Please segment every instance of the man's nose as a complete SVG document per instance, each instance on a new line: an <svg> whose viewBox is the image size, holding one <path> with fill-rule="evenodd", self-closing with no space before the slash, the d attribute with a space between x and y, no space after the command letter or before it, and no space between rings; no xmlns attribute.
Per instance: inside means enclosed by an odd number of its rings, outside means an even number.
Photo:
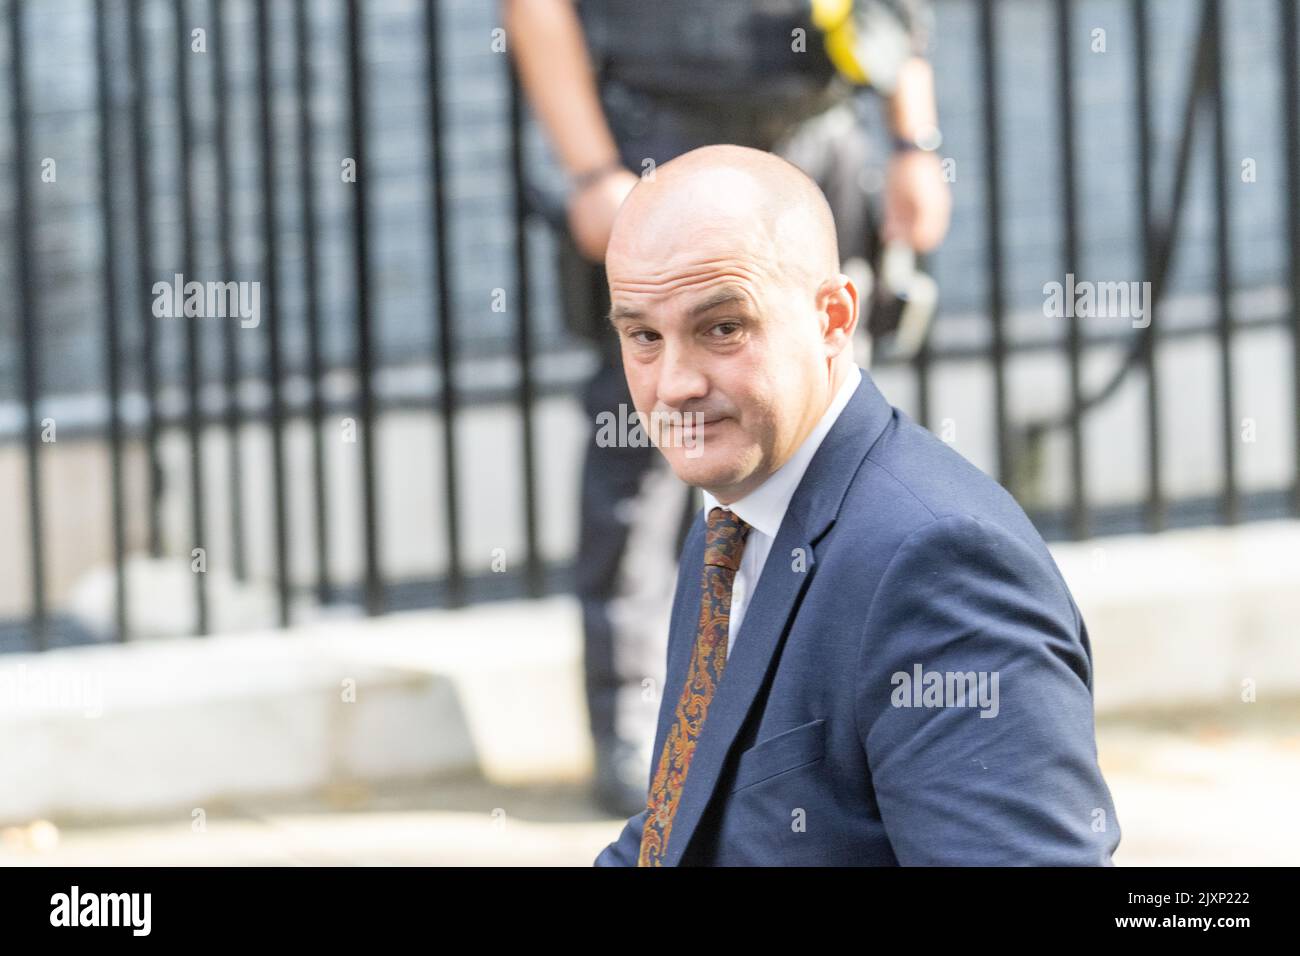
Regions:
<svg viewBox="0 0 1300 956"><path fill-rule="evenodd" d="M708 391L708 380L685 349L669 345L662 355L657 393L659 403L677 410L693 399L704 397Z"/></svg>

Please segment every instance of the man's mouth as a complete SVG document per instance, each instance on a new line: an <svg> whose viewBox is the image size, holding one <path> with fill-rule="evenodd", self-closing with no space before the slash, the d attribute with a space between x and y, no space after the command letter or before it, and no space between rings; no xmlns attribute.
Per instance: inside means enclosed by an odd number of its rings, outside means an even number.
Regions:
<svg viewBox="0 0 1300 956"><path fill-rule="evenodd" d="M718 424L727 420L725 416L711 419L700 419L684 422L681 426L683 430L690 431Z"/></svg>
<svg viewBox="0 0 1300 956"><path fill-rule="evenodd" d="M656 444L668 447L676 446L691 447L701 446L726 422L730 420L731 416L702 417L701 413L684 413L675 421L662 423Z"/></svg>
<svg viewBox="0 0 1300 956"><path fill-rule="evenodd" d="M690 443L701 442L720 428L729 418L721 417L683 423L678 430L678 437L683 442Z"/></svg>

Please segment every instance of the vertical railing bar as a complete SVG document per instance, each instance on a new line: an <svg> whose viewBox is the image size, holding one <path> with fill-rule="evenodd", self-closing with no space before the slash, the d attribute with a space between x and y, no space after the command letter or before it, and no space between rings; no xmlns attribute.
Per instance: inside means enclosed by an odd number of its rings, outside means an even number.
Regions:
<svg viewBox="0 0 1300 956"><path fill-rule="evenodd" d="M381 613L385 600L379 562L375 461L374 407L372 387L372 352L371 333L367 182L369 171L366 161L364 112L366 107L361 8L359 0L348 0L347 14L348 19L349 103L351 118L351 151L356 171L355 181L352 185L355 242L354 255L357 325L357 358L359 438L362 463L363 507L363 532L365 543L365 600L367 612L372 615Z"/></svg>
<svg viewBox="0 0 1300 956"><path fill-rule="evenodd" d="M1285 131L1290 282L1293 394L1293 432L1294 478L1291 497L1291 513L1300 517L1300 85L1300 56L1297 52L1297 9L1294 0L1279 0L1281 24L1280 39L1281 80L1284 87L1282 125Z"/></svg>
<svg viewBox="0 0 1300 956"><path fill-rule="evenodd" d="M1233 322L1231 297L1232 281L1229 242L1230 216L1228 193L1229 159L1227 155L1224 76L1222 48L1222 37L1225 26L1218 0L1208 0L1212 10L1211 56L1213 125L1214 211L1217 297L1219 308L1218 334L1219 350L1219 375L1222 391L1223 412L1222 420L1223 486L1221 496L1222 519L1231 525L1239 519L1240 507L1236 476L1236 425L1233 409L1232 326Z"/></svg>
<svg viewBox="0 0 1300 956"><path fill-rule="evenodd" d="M533 431L533 414L536 400L531 365L533 351L530 313L531 287L528 263L527 223L528 215L523 196L524 171L523 116L523 99L517 72L509 66L510 92L511 170L514 187L515 266L517 279L514 308L516 317L516 352L519 369L518 403L520 420L523 466L522 482L523 486L528 595L540 597L543 589L541 556L539 551L536 458Z"/></svg>
<svg viewBox="0 0 1300 956"><path fill-rule="evenodd" d="M1157 303L1162 297L1170 279L1171 265L1186 203L1186 197L1195 145L1195 126L1202 99L1207 95L1209 86L1213 81L1211 61L1212 32L1214 23L1213 10L1208 0L1204 0L1192 75L1181 115L1181 135L1177 146L1172 191L1167 218L1158 234L1158 240L1151 243L1157 264L1153 277L1152 300Z"/></svg>
<svg viewBox="0 0 1300 956"><path fill-rule="evenodd" d="M231 185L229 151L236 140L227 101L229 93L223 15L224 0L210 0L209 6L213 88L212 93L216 125L215 171L220 200L217 205L217 240L220 274L225 281L232 278L234 258L232 248L234 194ZM228 321L222 324L223 376L225 394L224 425L227 437L227 480L230 498L230 563L235 580L244 581L247 575L245 541L243 531L243 495L244 473L241 438L242 411L239 399L240 354L238 344L239 323Z"/></svg>
<svg viewBox="0 0 1300 956"><path fill-rule="evenodd" d="M1056 7L1060 150L1062 181L1063 245L1064 273L1077 273L1079 255L1075 157L1073 60L1071 46L1072 33L1071 0L1057 0ZM1088 536L1088 525L1082 413L1081 344L1079 319L1073 308L1067 310L1067 351L1071 413L1069 431L1071 499L1071 534L1077 540Z"/></svg>
<svg viewBox="0 0 1300 956"><path fill-rule="evenodd" d="M160 423L157 408L158 380L156 327L149 301L154 282L153 269L154 236L152 183L150 178L151 140L148 125L148 37L143 14L144 0L130 0L128 11L128 59L131 65L134 168L135 232L139 305L142 322L141 357L145 412L144 433L147 468L146 484L148 549L151 557L162 557L161 524L162 469L159 454Z"/></svg>
<svg viewBox="0 0 1300 956"><path fill-rule="evenodd" d="M13 248L16 259L15 276L18 286L18 329L21 343L25 421L24 436L28 490L28 513L32 603L30 625L36 650L46 650L50 644L45 575L40 459L41 443L38 432L37 406L39 399L38 365L39 301L32 255L34 226L30 177L27 167L30 129L26 82L22 0L11 0L9 33L12 100L13 158L17 184Z"/></svg>
<svg viewBox="0 0 1300 956"><path fill-rule="evenodd" d="M916 381L917 419L923 427L932 430L931 373L934 360L932 353L931 342L933 331L940 318L939 314L940 304L935 304L936 313L931 316L930 331L921 341L913 359ZM928 270L928 257L923 257L918 260L918 268ZM873 356L877 343L872 343Z"/></svg>
<svg viewBox="0 0 1300 956"><path fill-rule="evenodd" d="M933 362L930 346L928 340L921 343L914 358L916 379L916 392L918 421L926 428L932 430L931 373Z"/></svg>
<svg viewBox="0 0 1300 956"><path fill-rule="evenodd" d="M110 475L110 507L114 578L114 617L116 642L126 642L129 636L126 587L121 404L120 347L118 328L120 290L116 273L118 252L113 195L112 124L112 105L107 0L95 0L95 28L98 118L99 122L100 203L102 210L103 274L104 290L103 326L105 353L105 372L108 395L108 432Z"/></svg>
<svg viewBox="0 0 1300 956"><path fill-rule="evenodd" d="M179 155L178 160L182 249L180 271L186 275L186 282L192 281L196 263L195 242L196 199L192 174L193 132L191 121L189 72L190 38L185 15L186 0L173 0L173 24L176 35L176 95ZM187 550L187 559L192 549L203 549L205 561L209 551L205 528L202 438L201 377L198 355L198 316L186 315L181 303L177 303L184 329L187 406L187 427L190 456L191 528L192 548ZM208 632L208 600L206 572L194 572L195 618L195 634L200 637Z"/></svg>
<svg viewBox="0 0 1300 956"><path fill-rule="evenodd" d="M983 52L982 61L983 110L987 219L986 239L989 270L989 310L992 336L991 356L994 366L994 408L996 432L997 480L1005 485L1011 478L1011 469L1007 428L1006 361L1004 322L1003 264L1001 246L1000 161L998 143L998 97L995 9L995 0L980 0L980 39Z"/></svg>
<svg viewBox="0 0 1300 956"><path fill-rule="evenodd" d="M324 452L324 405L321 387L322 369L317 247L313 163L315 152L314 129L311 114L311 42L309 12L305 0L296 0L294 13L297 51L298 146L303 256L304 314L310 387L310 420L311 424L316 554L316 588L318 601L325 605L331 598L329 563L329 534Z"/></svg>
<svg viewBox="0 0 1300 956"><path fill-rule="evenodd" d="M438 342L434 360L441 374L440 413L443 424L443 455L444 459L446 542L448 557L446 580L447 606L456 607L464 602L464 577L460 556L459 507L457 484L457 450L455 438L456 395L454 377L455 359L454 306L449 265L450 239L447 226L445 190L447 175L446 153L443 144L441 62L438 40L439 28L438 0L425 0L425 35L427 82L429 93L429 140L435 261L434 266L437 284L438 320Z"/></svg>
<svg viewBox="0 0 1300 956"><path fill-rule="evenodd" d="M267 321L267 368L272 459L272 484L274 523L274 559L277 583L279 622L283 628L291 624L290 601L290 570L288 564L283 428L284 418L281 390L280 330L282 319L280 304L277 200L275 186L276 161L273 82L271 78L272 66L270 51L270 11L268 2L258 2L256 6L256 51L260 107L262 191L263 274L266 287L263 299Z"/></svg>
<svg viewBox="0 0 1300 956"><path fill-rule="evenodd" d="M1156 273L1152 186L1152 145L1149 30L1145 0L1132 0L1131 11L1135 42L1135 129L1138 146L1139 240L1139 257L1145 277L1153 277ZM1166 508L1161 470L1160 441L1160 401L1157 362L1158 324L1154 323L1155 296L1147 302L1146 320L1151 323L1146 333L1143 358L1146 381L1147 479L1146 526L1152 532L1162 530L1166 524Z"/></svg>

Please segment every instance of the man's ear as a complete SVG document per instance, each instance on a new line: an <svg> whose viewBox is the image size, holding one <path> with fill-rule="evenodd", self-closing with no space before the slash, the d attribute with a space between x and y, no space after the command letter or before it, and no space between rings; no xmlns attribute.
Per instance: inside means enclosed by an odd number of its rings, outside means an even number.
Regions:
<svg viewBox="0 0 1300 956"><path fill-rule="evenodd" d="M859 316L859 293L851 278L844 274L838 274L824 282L819 292L818 306L824 317L823 326L823 336L828 358L833 358L846 348L851 348Z"/></svg>

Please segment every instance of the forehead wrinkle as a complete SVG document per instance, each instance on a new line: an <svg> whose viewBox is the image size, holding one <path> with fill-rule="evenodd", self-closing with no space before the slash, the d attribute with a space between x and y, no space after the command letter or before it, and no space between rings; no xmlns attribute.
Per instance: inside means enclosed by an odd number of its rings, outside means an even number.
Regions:
<svg viewBox="0 0 1300 956"><path fill-rule="evenodd" d="M686 276L675 277L657 281L618 280L610 283L611 292L619 291L639 295L669 295L711 282L730 280L744 288L761 287L762 277L742 268L725 268L705 271Z"/></svg>
<svg viewBox="0 0 1300 956"><path fill-rule="evenodd" d="M756 309L761 308L761 292L756 289L753 277L738 273L735 269L715 269L671 282L665 287L654 285L628 288L621 283L610 283L611 298L620 291L627 295L650 297L656 305L663 300L698 287L714 287L719 290L730 289L739 293ZM621 301L612 301L609 316L611 323L620 318L644 317L646 309L632 303ZM687 303L687 309L693 309L699 302Z"/></svg>
<svg viewBox="0 0 1300 956"><path fill-rule="evenodd" d="M622 290L634 293L654 294L657 290L666 293L728 275L735 276L742 282L761 288L764 283L773 279L771 264L749 255L735 256L719 256L696 260L684 266L677 267L670 263L659 269L638 275L619 274L634 270L626 270L614 259L608 260L607 277L611 291Z"/></svg>

